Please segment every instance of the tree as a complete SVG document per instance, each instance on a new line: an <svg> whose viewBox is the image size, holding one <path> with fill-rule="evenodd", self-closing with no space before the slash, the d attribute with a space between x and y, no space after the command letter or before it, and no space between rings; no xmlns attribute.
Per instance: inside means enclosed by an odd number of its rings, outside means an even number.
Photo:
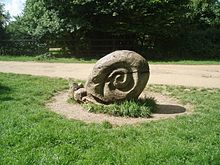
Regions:
<svg viewBox="0 0 220 165"><path fill-rule="evenodd" d="M116 33L138 33L159 36L171 36L175 34L174 31L178 32L186 11L186 7L188 0L177 1L175 0L153 0L149 1L141 0L112 0L108 1L98 0L64 0L60 1L46 0L27 0L23 15L21 21L28 34L36 37L43 38L46 36L56 35L62 37L81 35L93 31Z"/></svg>
<svg viewBox="0 0 220 165"><path fill-rule="evenodd" d="M47 10L44 0L27 0L26 3L23 14L21 17L17 18L17 23L18 21L21 28L22 26L24 32L29 36L32 38L38 39L57 38L54 36L60 33L58 32L63 32L60 25L62 21L57 17L57 12L53 10Z"/></svg>
<svg viewBox="0 0 220 165"><path fill-rule="evenodd" d="M192 23L196 29L206 29L212 27L219 27L220 23L220 2L217 0L192 0L190 6L191 11L190 12L188 15L191 21L191 25Z"/></svg>
<svg viewBox="0 0 220 165"><path fill-rule="evenodd" d="M181 43L182 50L185 50L184 54L189 54L187 55L192 57L190 58L199 59L219 59L220 57L220 2L217 0L191 0L191 2L189 5L190 12L186 15L189 21L189 30L182 36L181 40L182 44Z"/></svg>
<svg viewBox="0 0 220 165"><path fill-rule="evenodd" d="M220 7L218 0L183 0L179 1L175 0L109 0L62 0L58 1L50 0L27 0L22 17L17 18L15 22L9 26L11 30L20 29L20 34L28 34L27 37L42 40L76 40L78 45L81 44L87 45L91 43L85 41L94 38L113 38L132 37L139 45L142 48L157 54L170 54L178 50L182 49L182 44L188 44L181 41L183 37L198 30L203 30L211 27L218 28L220 20Z"/></svg>
<svg viewBox="0 0 220 165"><path fill-rule="evenodd" d="M2 40L6 38L6 33L5 28L7 21L8 23L9 18L9 14L5 12L4 7L4 6L1 2L0 4L0 40Z"/></svg>

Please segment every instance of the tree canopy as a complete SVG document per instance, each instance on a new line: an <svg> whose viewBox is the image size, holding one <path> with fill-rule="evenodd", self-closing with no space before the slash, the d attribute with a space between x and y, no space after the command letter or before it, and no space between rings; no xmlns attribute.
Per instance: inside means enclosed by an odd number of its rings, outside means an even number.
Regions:
<svg viewBox="0 0 220 165"><path fill-rule="evenodd" d="M203 29L209 27L219 27L220 23L220 1L216 0L192 0L190 4L190 7L191 11L189 14L192 23L194 23L198 29Z"/></svg>
<svg viewBox="0 0 220 165"><path fill-rule="evenodd" d="M189 42L189 38L188 36L195 32L202 31L200 34L207 36L207 29L210 32L211 27L215 29L214 31L218 31L220 26L220 4L218 0L183 0L179 1L175 0L109 0L62 0L58 1L50 0L27 0L25 6L22 16L16 18L16 21L11 23L8 27L10 33L19 35L28 38L33 38L41 40L54 40L58 39L65 40L70 40L74 39L78 40L94 37L98 38L114 36L125 36L129 35L139 42L142 46L147 45L146 47L154 47L155 50L160 51L170 50L174 48L183 49L183 46L188 45L183 42Z"/></svg>
<svg viewBox="0 0 220 165"><path fill-rule="evenodd" d="M0 5L0 39L4 39L6 37L6 33L5 28L7 22L9 18L9 14L5 12L4 7L4 6L1 2Z"/></svg>
<svg viewBox="0 0 220 165"><path fill-rule="evenodd" d="M74 37L77 35L82 35L88 32L95 31L115 33L129 33L144 34L160 36L172 36L176 34L181 28L180 28L186 18L188 0L177 1L175 0L153 0L149 1L141 0L113 0L109 1L97 0L64 0L60 1L46 0L27 0L23 15L19 20L27 33L32 36L40 38L51 37L55 37L70 36Z"/></svg>

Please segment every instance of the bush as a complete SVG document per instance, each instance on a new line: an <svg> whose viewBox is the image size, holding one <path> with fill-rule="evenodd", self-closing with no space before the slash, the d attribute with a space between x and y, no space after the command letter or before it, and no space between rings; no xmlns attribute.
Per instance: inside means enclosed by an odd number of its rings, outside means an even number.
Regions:
<svg viewBox="0 0 220 165"><path fill-rule="evenodd" d="M193 58L195 59L199 58L200 59L219 59L220 57L220 29L207 29L209 30L198 31L187 34L183 39L183 43L182 46L183 50Z"/></svg>
<svg viewBox="0 0 220 165"><path fill-rule="evenodd" d="M153 46L149 47L149 43L140 48L140 54L145 55L147 59L156 60L187 60L185 59L192 60L219 60L220 58L220 29L214 28L209 28L205 30L195 30L190 32L184 33L178 36L171 38L160 38L154 41L153 42Z"/></svg>

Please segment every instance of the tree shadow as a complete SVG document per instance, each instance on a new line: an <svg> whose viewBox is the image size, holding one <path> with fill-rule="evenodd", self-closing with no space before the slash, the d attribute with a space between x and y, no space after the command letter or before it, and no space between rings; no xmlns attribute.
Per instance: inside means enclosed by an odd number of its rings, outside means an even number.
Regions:
<svg viewBox="0 0 220 165"><path fill-rule="evenodd" d="M0 101L8 101L13 100L13 98L9 96L6 95L8 94L12 91L11 88L8 87L1 84L0 85Z"/></svg>
<svg viewBox="0 0 220 165"><path fill-rule="evenodd" d="M159 104L157 109L155 113L158 114L175 114L182 113L186 112L186 108L183 107L178 105L171 105Z"/></svg>
<svg viewBox="0 0 220 165"><path fill-rule="evenodd" d="M8 87L1 84L0 85L0 94L9 93L11 90L12 89Z"/></svg>

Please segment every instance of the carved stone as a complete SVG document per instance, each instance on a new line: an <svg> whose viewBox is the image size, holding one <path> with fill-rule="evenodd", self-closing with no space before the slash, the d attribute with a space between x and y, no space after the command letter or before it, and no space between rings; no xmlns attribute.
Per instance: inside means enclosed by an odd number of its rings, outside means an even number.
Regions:
<svg viewBox="0 0 220 165"><path fill-rule="evenodd" d="M69 79L69 88L68 95L70 98L74 98L74 93L78 88L78 84L74 82L73 83L71 79L71 82Z"/></svg>
<svg viewBox="0 0 220 165"><path fill-rule="evenodd" d="M98 61L95 65L87 81L85 86L87 93L86 100L100 103L104 103L106 104L127 99L133 99L137 98L141 93L145 87L148 81L149 77L149 66L146 60L140 55L132 51L124 50L116 51L105 56Z"/></svg>
<svg viewBox="0 0 220 165"><path fill-rule="evenodd" d="M75 91L74 92L74 99L78 102L83 102L84 100L83 99L86 95L87 97L87 92L85 88L80 88Z"/></svg>
<svg viewBox="0 0 220 165"><path fill-rule="evenodd" d="M82 86L84 85L80 83L80 84L73 82L73 80L70 80L69 85L70 89L69 87L69 96L70 98L74 98L77 102L83 102L83 96L84 98L87 94L86 89Z"/></svg>

